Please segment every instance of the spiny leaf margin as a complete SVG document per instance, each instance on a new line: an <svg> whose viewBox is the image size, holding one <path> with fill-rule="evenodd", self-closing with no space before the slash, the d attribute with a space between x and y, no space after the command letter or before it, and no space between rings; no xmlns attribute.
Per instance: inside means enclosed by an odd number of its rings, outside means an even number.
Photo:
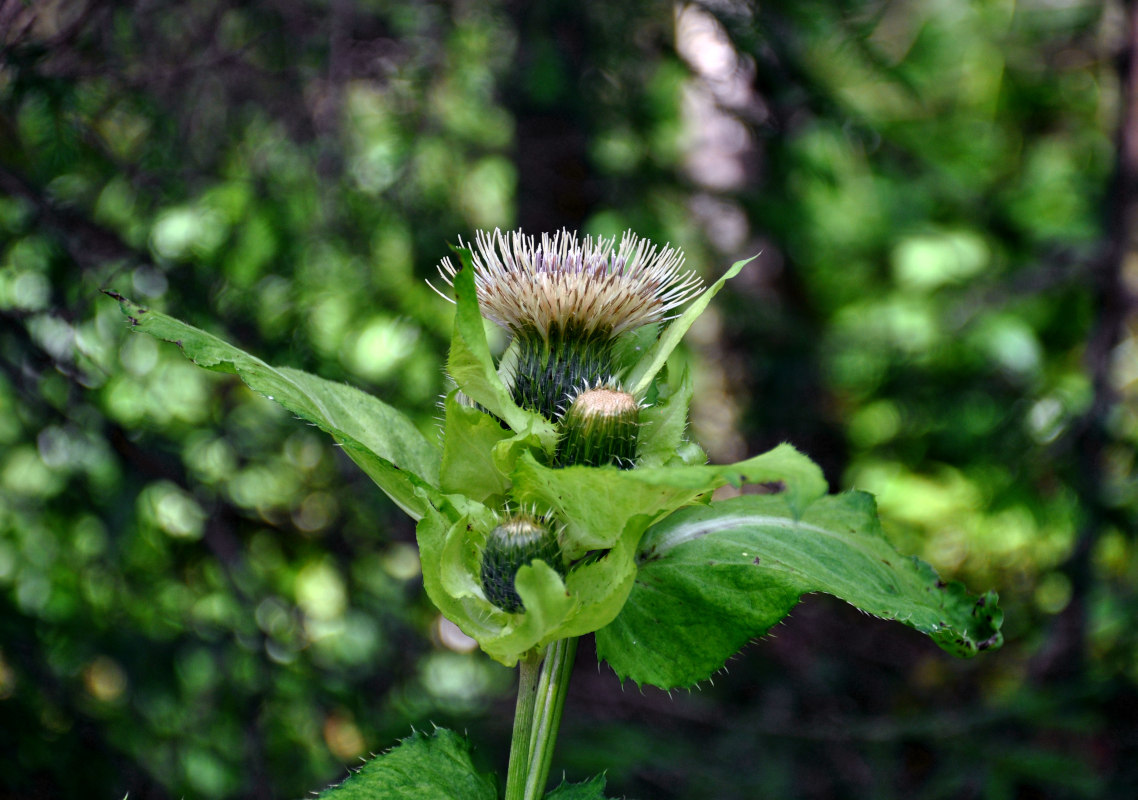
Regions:
<svg viewBox="0 0 1138 800"><path fill-rule="evenodd" d="M468 800L497 800L498 794L494 777L476 772L470 757L470 745L466 739L447 729L437 727L431 735L415 731L389 751L369 760L340 783L326 789L318 795L318 800L417 800L440 797Z"/></svg>
<svg viewBox="0 0 1138 800"><path fill-rule="evenodd" d="M603 774L579 783L570 783L563 779L562 783L545 796L545 800L607 800L604 793L606 778Z"/></svg>

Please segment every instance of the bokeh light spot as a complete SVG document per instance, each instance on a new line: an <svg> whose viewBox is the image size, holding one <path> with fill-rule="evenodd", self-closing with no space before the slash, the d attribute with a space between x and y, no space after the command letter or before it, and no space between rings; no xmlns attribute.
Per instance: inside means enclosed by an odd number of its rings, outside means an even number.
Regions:
<svg viewBox="0 0 1138 800"><path fill-rule="evenodd" d="M297 575L295 592L298 605L303 609L306 614L317 619L328 620L342 616L347 606L347 597L345 585L339 572L329 561L313 561L306 564Z"/></svg>
<svg viewBox="0 0 1138 800"><path fill-rule="evenodd" d="M360 756L365 752L366 744L362 735L351 715L343 711L330 713L324 723L322 733L329 750L335 757L343 761L351 760Z"/></svg>
<svg viewBox="0 0 1138 800"><path fill-rule="evenodd" d="M120 699L126 691L128 683L126 674L120 665L114 660L105 656L98 656L85 667L83 673L83 682L88 693L97 700L104 703L112 703Z"/></svg>

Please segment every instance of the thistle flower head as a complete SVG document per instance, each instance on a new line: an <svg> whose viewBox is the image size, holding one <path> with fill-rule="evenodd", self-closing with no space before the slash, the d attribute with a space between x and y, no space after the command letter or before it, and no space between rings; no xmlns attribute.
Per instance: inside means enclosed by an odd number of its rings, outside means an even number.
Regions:
<svg viewBox="0 0 1138 800"><path fill-rule="evenodd" d="M662 249L628 231L620 239L586 236L583 241L567 230L541 236L540 241L519 231L504 234L496 228L493 233L478 231L471 249L479 304L485 316L515 335L535 331L545 340L565 334L588 339L595 334L610 337L664 319L667 312L692 298L702 286L694 271L682 272L683 252L666 245ZM442 279L450 284L458 268L447 257L438 268Z"/></svg>

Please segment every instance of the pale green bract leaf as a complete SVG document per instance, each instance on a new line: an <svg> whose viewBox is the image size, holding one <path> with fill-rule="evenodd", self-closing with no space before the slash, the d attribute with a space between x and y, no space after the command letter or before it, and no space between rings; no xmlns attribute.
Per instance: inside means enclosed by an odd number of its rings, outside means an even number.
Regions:
<svg viewBox="0 0 1138 800"><path fill-rule="evenodd" d="M433 546L421 539L425 586L442 611L496 659L511 666L524 651L560 638L587 634L608 625L622 610L637 576L636 551L643 532L655 521L727 483L761 482L802 504L825 492L825 483L817 466L786 444L766 454L735 465L623 471L613 468L573 467L552 470L537 463L530 451L519 458L514 474L514 498L521 503L537 502L540 507L555 509L564 527L559 537L566 557L575 563L563 584L550 578L535 589L535 599L545 610L535 615L521 585L523 570L519 572L518 589L527 608L522 621L495 608L485 600L478 581L479 559L487 523L479 525L460 520L441 540L437 599L432 592L436 583L428 573L434 561Z"/></svg>
<svg viewBox="0 0 1138 800"><path fill-rule="evenodd" d="M478 773L471 760L468 742L456 733L440 728L430 735L416 732L388 752L371 759L342 782L321 792L318 797L322 800L423 800L430 798L462 800L498 800L497 786L493 776Z"/></svg>
<svg viewBox="0 0 1138 800"><path fill-rule="evenodd" d="M471 556L463 552L461 534L468 526L471 533L475 530L475 522L462 522L459 533L454 532L461 520L469 519L481 510L485 515L485 522L481 528L494 523L490 512L471 503L464 503L465 509L452 508L449 503L444 505L445 511L433 508L417 523L416 533L425 590L437 609L470 636L480 641L497 633L497 627L486 619L485 608L490 605L481 595L481 590L467 562ZM469 546L473 552L476 543L471 539ZM444 569L444 554L449 555Z"/></svg>
<svg viewBox="0 0 1138 800"><path fill-rule="evenodd" d="M457 510L430 514L420 521L417 530L425 588L430 598L444 615L475 640L486 653L507 666L513 666L522 655L555 640L589 633L611 622L624 604L636 576L635 547L648 521L635 517L624 534L608 551L575 566L564 579L542 561L519 569L515 584L526 611L511 615L487 601L480 582L480 565L486 534L495 524L492 512L473 503L466 503L467 513L450 522Z"/></svg>
<svg viewBox="0 0 1138 800"><path fill-rule="evenodd" d="M693 392L693 385L689 373L686 368L681 375L678 385L673 389L664 385L654 404L640 411L640 429L637 456L637 465L642 468L680 465L684 463L678 454L686 442L684 436L688 422L688 412Z"/></svg>
<svg viewBox="0 0 1138 800"><path fill-rule="evenodd" d="M692 685L709 677L749 640L761 635L786 616L804 593L822 592L834 595L875 616L896 620L930 636L939 646L956 655L965 657L1000 646L1002 615L993 591L978 598L970 596L961 584L941 582L932 567L918 559L899 555L883 536L872 495L858 492L820 498L797 517L780 496L745 496L681 510L649 529L639 545L637 581L618 617L596 635L598 653L621 677L667 689Z"/></svg>
<svg viewBox="0 0 1138 800"><path fill-rule="evenodd" d="M537 561L518 570L515 584L526 611L511 615L488 602L480 584L480 563L486 535L496 522L494 511L459 495L448 495L439 509L432 508L416 527L425 590L440 612L476 641L487 654L509 667L526 653L558 639L583 635L609 623L618 613L632 587L636 575L635 554L637 540L648 523L638 517L608 552L576 566L565 579L544 562Z"/></svg>
<svg viewBox="0 0 1138 800"><path fill-rule="evenodd" d="M784 443L767 452L730 465L694 465L636 470L637 476L642 479L677 486L710 486L714 489L724 485L739 487L750 485L759 487L762 493L780 495L796 514L827 492L828 486L820 467L790 444Z"/></svg>
<svg viewBox="0 0 1138 800"><path fill-rule="evenodd" d="M499 638L483 643L483 649L492 657L500 661L509 660L536 647L543 646L557 639L566 638L560 630L577 603L569 594L561 575L543 561L537 560L521 567L515 576L515 588L525 608L524 613L515 616L515 624Z"/></svg>
<svg viewBox="0 0 1138 800"><path fill-rule="evenodd" d="M750 258L736 262L718 281L708 288L688 306L682 315L667 326L658 340L639 360L624 379L624 383L628 391L635 395L640 395L645 392L672 352L695 321L703 312L714 297L722 288L726 281L736 276L746 264L758 257L758 253Z"/></svg>
<svg viewBox="0 0 1138 800"><path fill-rule="evenodd" d="M470 252L465 249L457 249L463 268L456 272L453 279L457 307L455 325L448 360L448 372L464 393L488 411L504 421L517 433L537 435L547 450L551 450L556 442L556 433L551 423L539 414L520 408L513 400L508 389L499 376L487 343L483 319L480 313Z"/></svg>
<svg viewBox="0 0 1138 800"><path fill-rule="evenodd" d="M504 475L512 475L520 458L529 454L540 453L544 450L538 434L518 434L502 440L495 445L492 454L495 466Z"/></svg>
<svg viewBox="0 0 1138 800"><path fill-rule="evenodd" d="M512 485L510 476L521 456L529 452L540 452L544 449L540 438L536 433L515 434L501 426L496 418L476 408L462 405L458 400L457 392L452 392L444 402L445 428L440 479L440 486L444 492L463 495L481 503L491 502L495 507L505 507L505 499Z"/></svg>
<svg viewBox="0 0 1138 800"><path fill-rule="evenodd" d="M665 467L622 470L615 467L596 468L575 466L556 469L540 465L530 454L521 457L513 474L514 495L520 502L533 502L555 511L565 526L561 544L568 558L574 559L589 551L612 547L636 519L640 533L651 523L724 485L759 484L766 492L782 494L792 508L801 509L826 492L827 485L818 466L786 443L766 453L733 465Z"/></svg>
<svg viewBox="0 0 1138 800"><path fill-rule="evenodd" d="M451 392L444 403L445 427L440 478L440 486L444 492L463 494L484 504L488 498L505 495L510 486L509 476L497 467L494 457L495 446L513 436L491 416L475 408L461 405L457 399L457 392Z"/></svg>
<svg viewBox="0 0 1138 800"><path fill-rule="evenodd" d="M633 586L636 575L635 553L637 544L647 523L640 517L631 520L624 533L611 549L595 558L591 557L571 571L566 580L567 589L578 605L562 627L562 636L580 636L598 630L612 621L623 606Z"/></svg>
<svg viewBox="0 0 1138 800"><path fill-rule="evenodd" d="M252 389L329 433L388 496L416 520L424 515L431 496L438 494L440 449L428 441L402 412L374 397L353 387L327 380L290 368L275 368L214 336L162 313L142 307L122 296L107 292L119 302L134 331L143 332L179 346L187 358L203 368L236 374Z"/></svg>

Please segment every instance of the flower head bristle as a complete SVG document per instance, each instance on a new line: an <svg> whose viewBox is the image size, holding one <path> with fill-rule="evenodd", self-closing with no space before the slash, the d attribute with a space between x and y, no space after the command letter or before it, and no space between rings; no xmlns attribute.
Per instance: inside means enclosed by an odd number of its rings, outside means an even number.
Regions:
<svg viewBox="0 0 1138 800"><path fill-rule="evenodd" d="M477 231L471 252L479 304L485 316L516 335L534 330L545 340L561 335L588 338L596 334L609 337L664 319L667 312L692 298L703 284L693 271L682 272L684 253L666 244L662 249L628 231L620 239L586 236L583 241L567 230L541 236L541 241L518 230L505 234L496 228L493 232ZM440 276L450 285L458 269L448 257L439 266Z"/></svg>

